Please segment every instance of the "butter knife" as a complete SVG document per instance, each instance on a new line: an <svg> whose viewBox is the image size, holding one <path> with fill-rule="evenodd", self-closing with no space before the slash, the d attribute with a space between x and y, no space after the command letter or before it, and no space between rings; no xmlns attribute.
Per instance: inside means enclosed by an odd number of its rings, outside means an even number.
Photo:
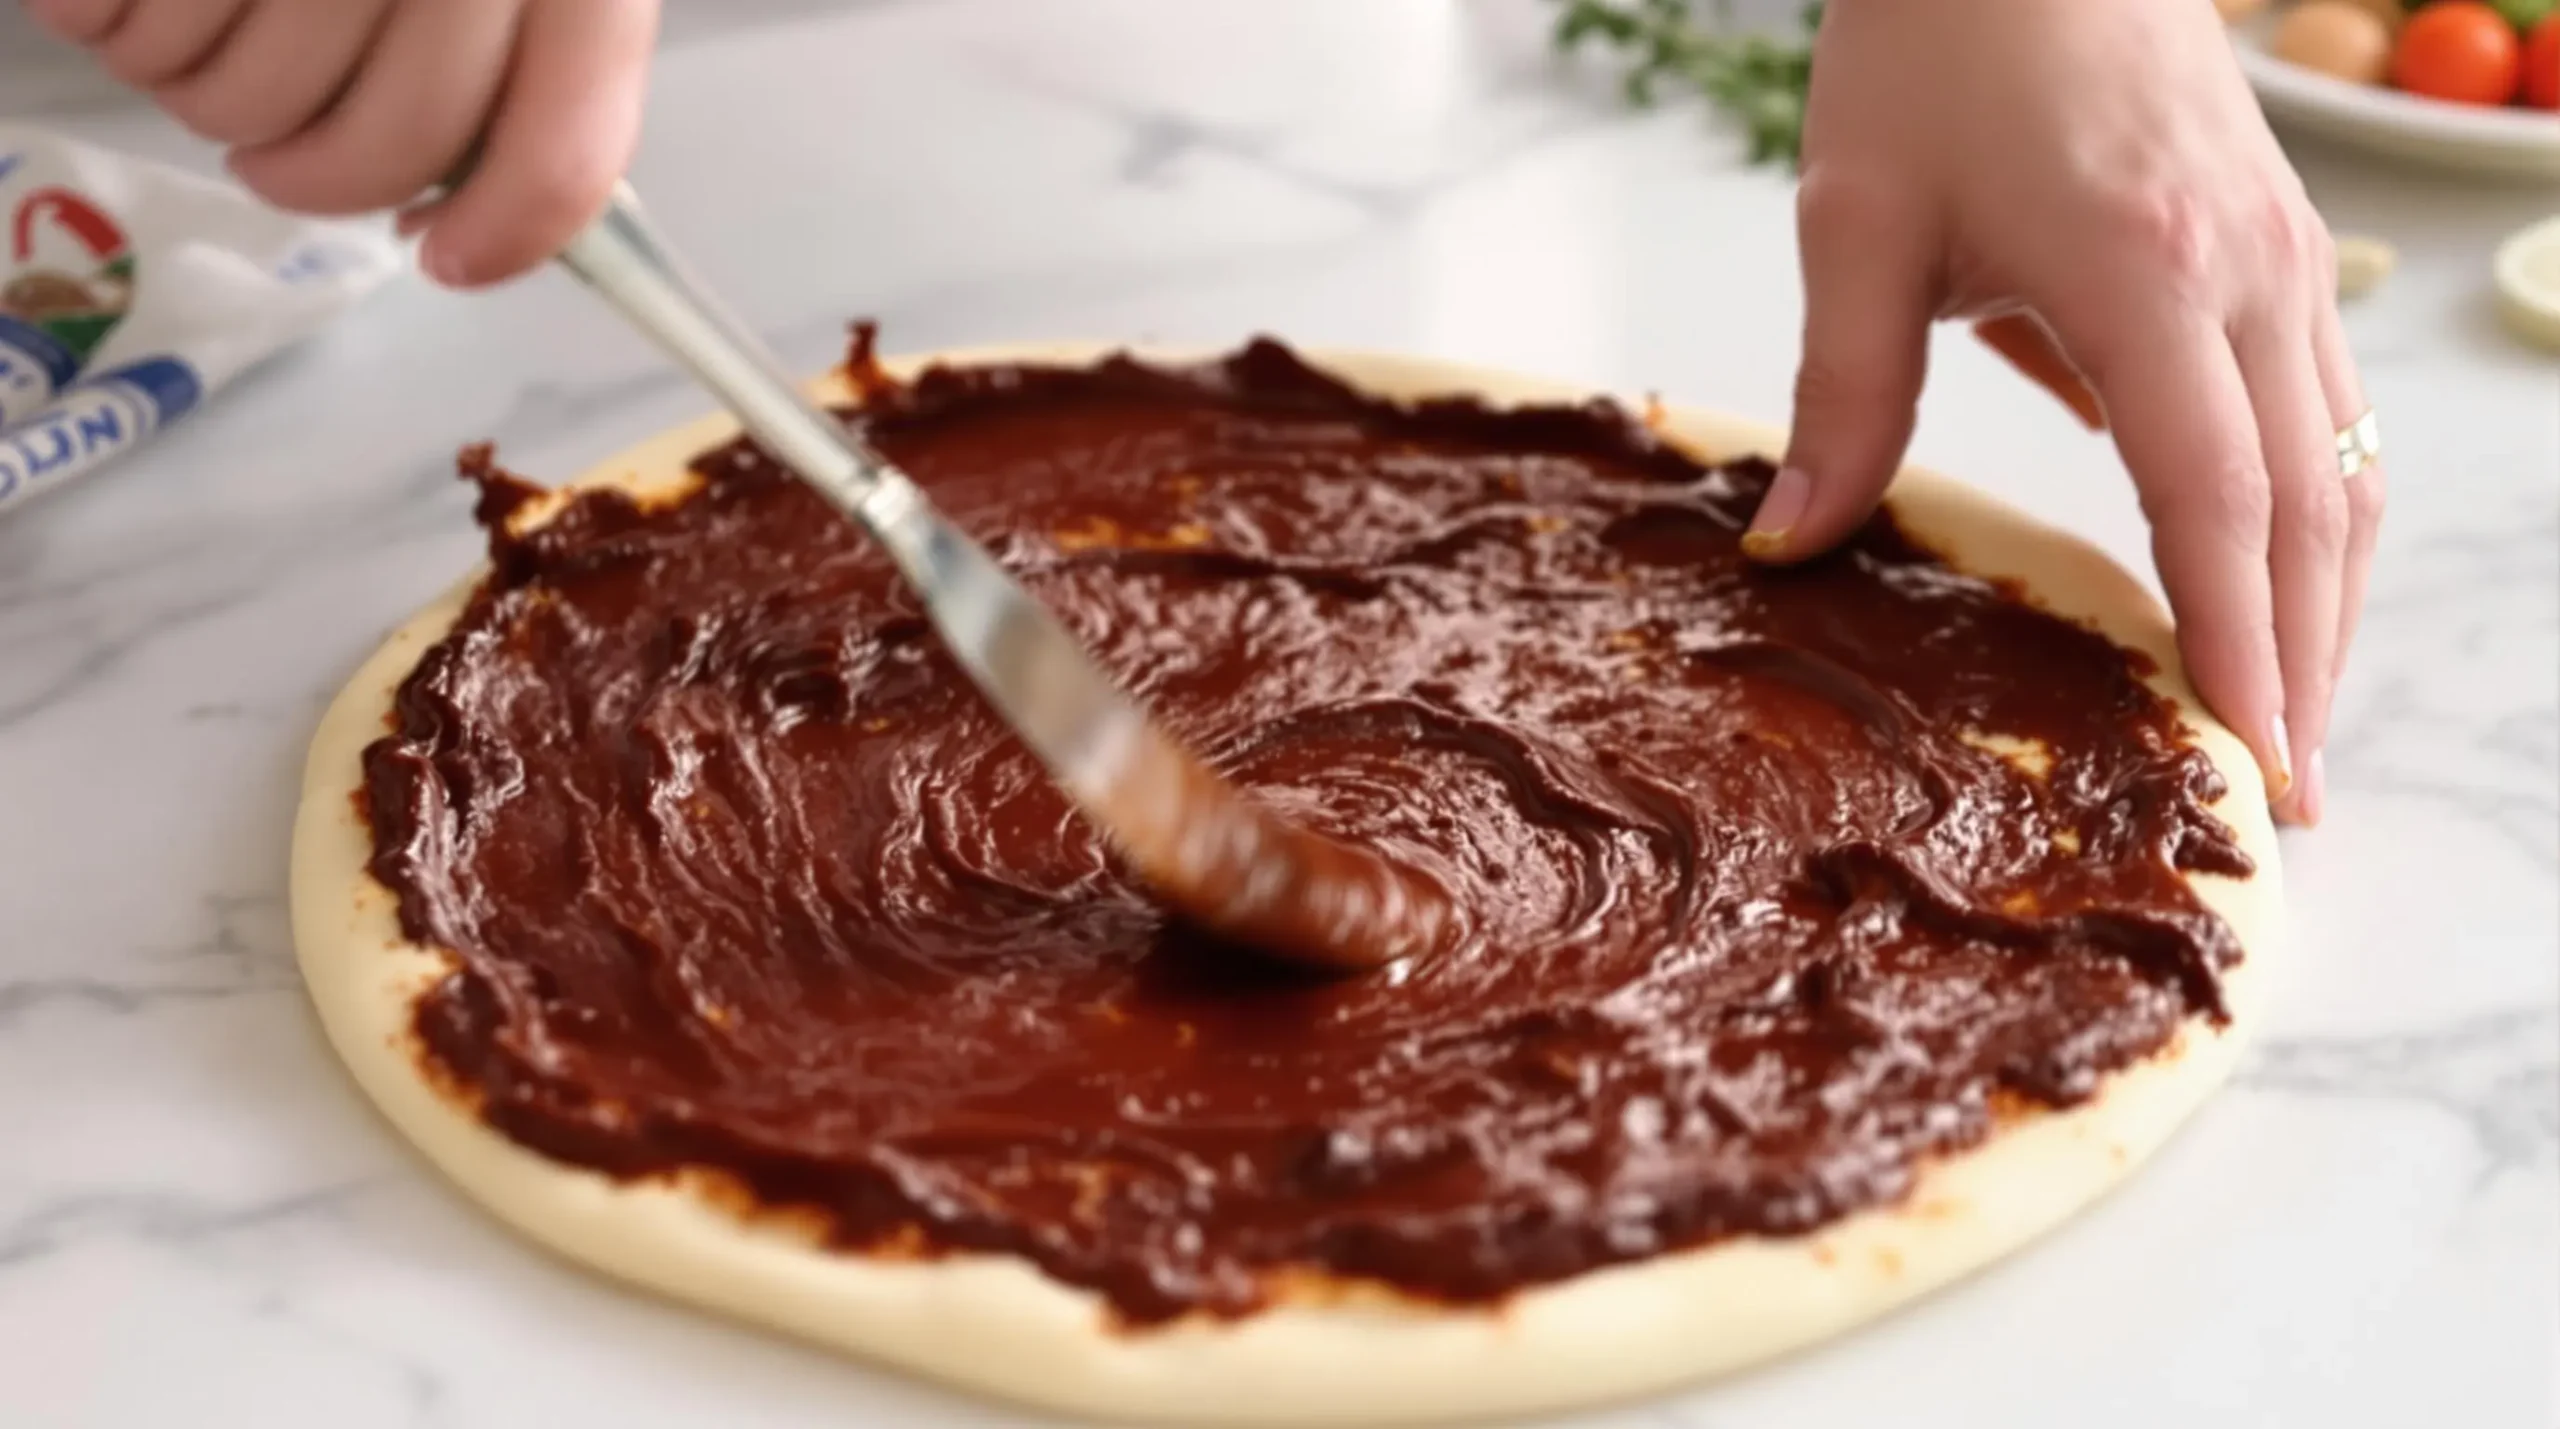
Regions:
<svg viewBox="0 0 2560 1429"><path fill-rule="evenodd" d="M718 396L755 440L880 543L915 593L956 662L1086 815L1112 839L1156 895L1199 926L1266 955L1343 970L1373 967L1427 950L1449 930L1451 910L1436 887L1400 866L1280 819L1242 794L1164 731L1108 676L1049 609L1032 597L979 545L940 513L921 489L839 420L808 399L759 340L692 278L653 229L627 183L557 257L560 263Z"/></svg>

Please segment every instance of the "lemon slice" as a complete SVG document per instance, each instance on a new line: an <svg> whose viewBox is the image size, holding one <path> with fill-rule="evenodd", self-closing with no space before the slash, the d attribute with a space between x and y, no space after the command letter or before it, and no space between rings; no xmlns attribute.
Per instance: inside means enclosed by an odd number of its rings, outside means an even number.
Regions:
<svg viewBox="0 0 2560 1429"><path fill-rule="evenodd" d="M2560 352L2560 215L2529 226L2509 238L2499 247L2493 263L2501 311L2511 329L2530 343Z"/></svg>

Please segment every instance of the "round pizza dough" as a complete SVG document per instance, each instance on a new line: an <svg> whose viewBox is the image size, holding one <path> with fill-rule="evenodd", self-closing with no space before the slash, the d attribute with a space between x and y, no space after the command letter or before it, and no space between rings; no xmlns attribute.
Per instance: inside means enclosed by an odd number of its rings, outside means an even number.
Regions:
<svg viewBox="0 0 2560 1429"><path fill-rule="evenodd" d="M1905 526L1970 573L2016 579L2045 606L2152 657L2155 679L2229 783L2215 810L2259 869L2246 881L2192 875L2191 886L2236 932L2246 956L2226 977L2227 1027L2192 1020L2163 1054L2109 1078L2087 1104L2011 1118L1980 1145L1926 1167L1908 1198L1796 1238L1727 1240L1530 1289L1495 1307L1452 1307L1312 1278L1289 1286L1272 1308L1235 1322L1196 1317L1136 1332L1115 1326L1102 1300L1005 1256L885 1259L825 1249L785 1222L745 1219L707 1187L678 1177L626 1182L550 1160L501 1136L425 1072L410 1028L414 1000L448 970L445 958L402 937L391 894L366 872L372 838L353 801L363 748L382 733L394 689L454 621L472 581L417 615L364 664L324 716L311 747L292 857L292 917L301 968L329 1038L359 1083L398 1130L468 1194L529 1238L594 1269L672 1297L967 1388L1075 1414L1196 1426L1380 1424L1519 1414L1620 1398L1733 1369L1841 1332L2025 1245L2126 1178L2223 1081L2262 1009L2282 927L2278 861L2260 776L2242 744L2204 712L2180 673L2169 619L2137 582L2095 549L1942 476L1906 469L1888 499ZM1308 359L1365 389L1398 398L1464 392L1495 402L1581 401L1586 391L1506 374L1376 354L1313 352ZM580 483L678 489L690 458L737 430L718 416L658 436L589 473ZM1780 431L1672 407L1656 425L1703 460L1779 451ZM1100 348L1029 348L943 354L945 361L1094 361ZM812 389L831 403L852 400L841 377ZM904 376L930 358L889 364Z"/></svg>

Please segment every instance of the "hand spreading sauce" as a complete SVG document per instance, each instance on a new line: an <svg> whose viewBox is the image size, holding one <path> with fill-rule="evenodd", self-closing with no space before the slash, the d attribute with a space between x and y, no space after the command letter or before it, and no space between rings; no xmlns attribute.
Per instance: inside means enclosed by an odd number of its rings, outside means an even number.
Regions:
<svg viewBox="0 0 2560 1429"><path fill-rule="evenodd" d="M453 971L417 1005L422 1057L501 1133L562 1161L622 1176L709 1170L762 1206L800 1211L849 1252L1013 1254L1104 1296L1128 1322L1251 1311L1306 1270L1460 1302L1732 1235L1797 1233L1903 1193L1921 1161L1985 1137L2005 1101L2069 1104L2218 1006L2236 942L2180 877L2248 867L2207 806L2222 784L2128 652L1937 560L1880 515L1838 555L1782 572L1742 560L1737 536L1770 472L1757 461L1705 469L1614 408L1398 407L1353 393L1270 342L1198 368L984 366L889 383L857 351L865 433L1010 566L1182 740L1279 814L1427 878L1451 910L1430 951L1361 977L1310 977L1232 955L1156 907L952 666L877 551L748 444L703 453L696 492L655 502L590 491L526 532L507 523L531 491L476 460L495 571L398 692L392 730L368 751L363 799L407 935L451 953Z"/></svg>

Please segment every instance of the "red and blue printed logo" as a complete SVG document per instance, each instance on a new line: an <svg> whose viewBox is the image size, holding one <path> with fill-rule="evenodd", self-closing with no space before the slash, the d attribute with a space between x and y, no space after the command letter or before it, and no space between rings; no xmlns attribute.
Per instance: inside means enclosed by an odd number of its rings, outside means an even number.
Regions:
<svg viewBox="0 0 2560 1429"><path fill-rule="evenodd" d="M145 355L108 370L90 370L91 361L130 312L135 296L136 260L125 231L103 209L72 189L50 183L13 193L7 183L24 156L0 153L0 507L47 481L133 443L191 410L202 395L202 381L191 365L174 355Z"/></svg>

